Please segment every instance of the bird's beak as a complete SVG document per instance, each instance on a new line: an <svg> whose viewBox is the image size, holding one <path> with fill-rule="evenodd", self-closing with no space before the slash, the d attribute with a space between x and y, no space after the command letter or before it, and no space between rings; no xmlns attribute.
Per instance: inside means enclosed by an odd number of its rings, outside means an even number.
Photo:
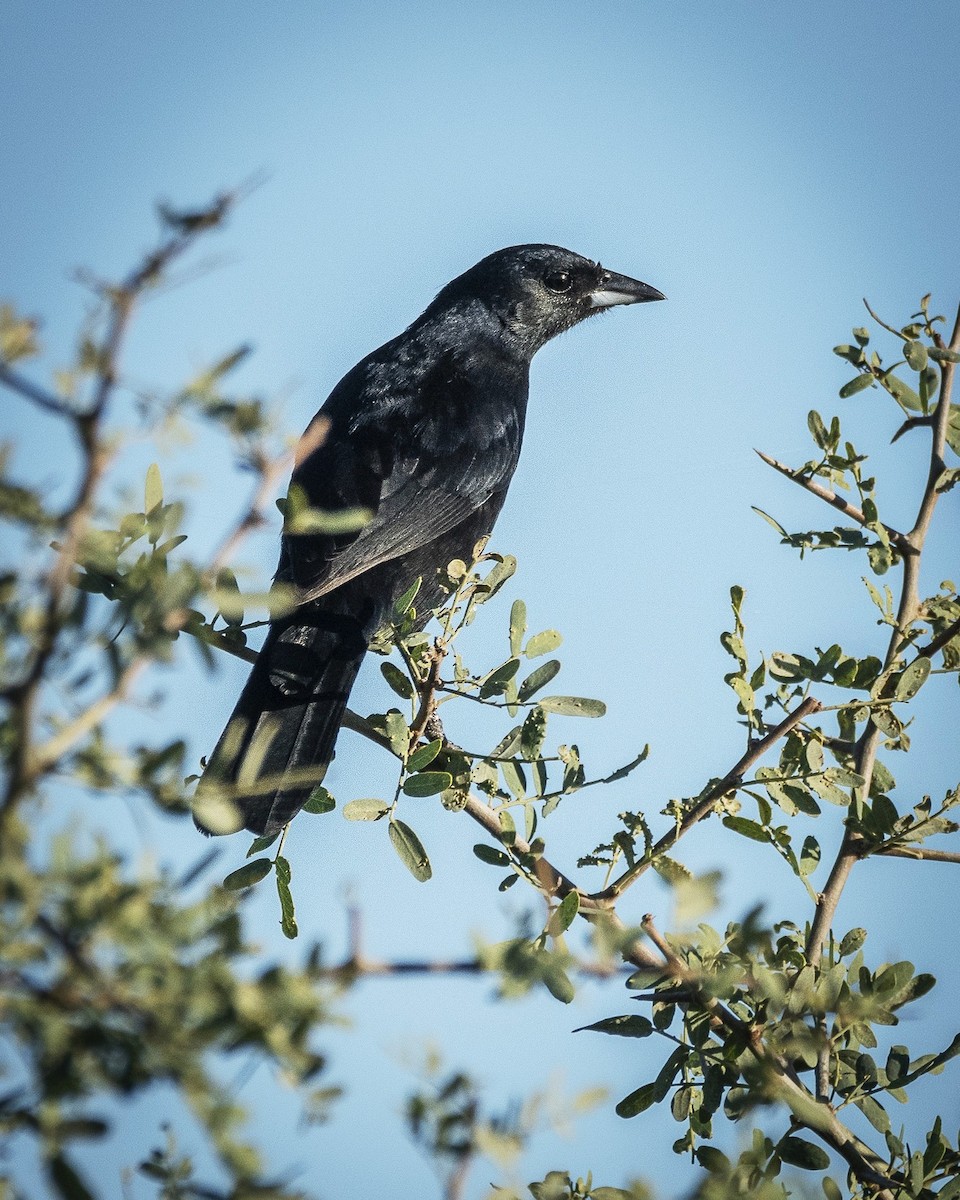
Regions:
<svg viewBox="0 0 960 1200"><path fill-rule="evenodd" d="M589 294L590 308L604 308L621 304L632 304L663 300L667 298L657 289L645 283L611 271L603 270L597 288Z"/></svg>

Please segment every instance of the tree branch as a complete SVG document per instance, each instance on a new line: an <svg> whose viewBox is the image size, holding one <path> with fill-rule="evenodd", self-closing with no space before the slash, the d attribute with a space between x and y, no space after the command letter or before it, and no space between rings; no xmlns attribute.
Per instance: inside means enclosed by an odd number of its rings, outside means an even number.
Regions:
<svg viewBox="0 0 960 1200"><path fill-rule="evenodd" d="M775 744L822 707L819 701L813 697L807 697L797 708L762 738L752 743L746 752L716 785L686 813L682 820L656 842L649 856L629 867L617 880L590 898L601 905L611 905L631 885L652 866L656 858L670 850L692 827L711 813L719 800L740 785L743 776Z"/></svg>
<svg viewBox="0 0 960 1200"><path fill-rule="evenodd" d="M922 549L939 496L936 485L944 468L944 450L950 411L955 364L947 360L942 365L941 385L933 428L928 475L914 526L908 537L912 552L903 556L903 573L896 625L891 635L884 666L887 670L896 660L905 632L916 617L919 604L918 582ZM846 881L861 852L860 836L848 827L817 906L806 948L808 962L817 967ZM869 719L859 743L855 769L865 780L861 792L862 802L867 802L881 730ZM960 348L960 307L957 316L949 348L956 351Z"/></svg>
<svg viewBox="0 0 960 1200"><path fill-rule="evenodd" d="M861 526L868 529L870 525L861 509L850 503L838 494L760 450L754 450L763 461L788 478L841 512ZM891 543L903 554L913 553L912 545L907 536L885 524L881 523Z"/></svg>
<svg viewBox="0 0 960 1200"><path fill-rule="evenodd" d="M917 654L922 657L931 657L942 649L960 633L960 618L959 617L923 647L917 649Z"/></svg>
<svg viewBox="0 0 960 1200"><path fill-rule="evenodd" d="M71 418L76 416L75 412L64 402L20 374L4 363L0 361L0 384L28 399L43 410L57 416Z"/></svg>
<svg viewBox="0 0 960 1200"><path fill-rule="evenodd" d="M893 845L888 847L881 847L871 852L874 854L892 857L950 863L960 863L960 853L921 848L915 848L903 845Z"/></svg>
<svg viewBox="0 0 960 1200"><path fill-rule="evenodd" d="M222 221L234 197L225 193L192 225L182 224L119 285L99 288L107 305L106 328L97 350L97 369L90 406L85 411L74 411L58 404L56 412L71 416L83 453L82 473L76 496L63 518L59 548L46 579L43 613L34 642L32 660L22 679L8 690L14 734L10 771L0 806L0 823L32 785L38 773L33 748L35 713L39 687L66 621L65 602L81 543L89 527L96 495L111 458L111 451L101 435L102 420L117 381L121 348L135 308L145 290L159 279L168 265L188 249L200 231ZM44 408L51 407L38 397L47 395L30 385L16 389Z"/></svg>

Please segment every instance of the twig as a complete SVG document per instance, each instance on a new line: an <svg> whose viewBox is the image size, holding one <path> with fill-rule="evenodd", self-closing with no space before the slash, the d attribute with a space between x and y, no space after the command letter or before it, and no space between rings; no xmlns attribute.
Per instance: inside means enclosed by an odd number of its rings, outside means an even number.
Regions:
<svg viewBox="0 0 960 1200"><path fill-rule="evenodd" d="M923 647L917 649L917 654L922 657L931 657L960 634L960 618L959 617Z"/></svg>
<svg viewBox="0 0 960 1200"><path fill-rule="evenodd" d="M692 827L711 813L719 799L739 786L743 776L770 748L805 720L820 710L821 704L815 697L807 697L797 708L762 738L752 743L745 753L717 784L684 815L683 819L657 842L649 855L629 868L609 886L591 897L598 904L609 905L615 902L622 892L651 867L657 858L671 849Z"/></svg>
<svg viewBox="0 0 960 1200"><path fill-rule="evenodd" d="M62 401L9 367L5 363L0 363L0 383L29 400L45 411L61 417L74 417L75 413Z"/></svg>
<svg viewBox="0 0 960 1200"><path fill-rule="evenodd" d="M47 741L36 748L31 760L30 779L35 779L55 765L60 758L86 734L95 728L117 704L126 699L131 686L152 660L147 656L139 656L125 667L111 691L90 704L78 717L59 730Z"/></svg>
<svg viewBox="0 0 960 1200"><path fill-rule="evenodd" d="M864 528L872 528L863 512L838 494L760 450L754 450L763 461L788 478L838 510ZM891 543L904 554L912 553L912 546L907 536L885 524L881 524Z"/></svg>
<svg viewBox="0 0 960 1200"><path fill-rule="evenodd" d="M887 847L881 847L871 852L883 856L951 863L960 863L960 853L921 848L915 848L903 845L895 845Z"/></svg>
<svg viewBox="0 0 960 1200"><path fill-rule="evenodd" d="M866 298L863 298L863 304L874 321L883 328L904 342L908 340L902 331L895 328L882 320L872 308Z"/></svg>
<svg viewBox="0 0 960 1200"><path fill-rule="evenodd" d="M385 960L369 958L363 951L363 924L361 911L354 903L347 908L348 936L348 949L346 957L337 965L320 968L317 973L319 978L337 981L396 976L451 974L467 974L476 975L490 973L491 968L479 958L444 960ZM578 961L575 965L576 971L583 976L593 978L608 978L618 973L617 969L613 969L601 963Z"/></svg>
<svg viewBox="0 0 960 1200"><path fill-rule="evenodd" d="M272 497L277 482L284 477L293 460L293 452L288 452L273 459L261 458L256 463L259 479L255 492L246 511L225 538L215 553L205 574L212 580L216 577L217 572L229 562L239 545L248 534L261 527L265 521L263 510Z"/></svg>
<svg viewBox="0 0 960 1200"><path fill-rule="evenodd" d="M423 735L435 713L437 705L436 693L440 685L440 672L446 653L445 644L441 638L436 638L430 654L430 664L427 678L419 685L420 701L417 713L410 727L409 747L412 751Z"/></svg>

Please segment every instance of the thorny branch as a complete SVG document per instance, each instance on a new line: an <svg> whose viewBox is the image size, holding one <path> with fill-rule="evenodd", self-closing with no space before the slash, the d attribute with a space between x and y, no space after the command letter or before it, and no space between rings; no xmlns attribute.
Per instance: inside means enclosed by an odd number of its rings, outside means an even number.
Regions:
<svg viewBox="0 0 960 1200"><path fill-rule="evenodd" d="M39 685L67 621L66 601L69 584L83 538L88 531L97 492L112 456L101 431L104 417L118 380L121 350L133 313L146 292L161 279L165 270L191 246L200 232L223 221L234 200L234 194L223 194L193 222L169 220L173 231L120 285L99 287L100 296L106 303L106 328L96 352L97 367L89 406L77 411L58 402L11 370L4 368L0 381L46 410L70 420L83 452L83 466L76 495L62 518L58 549L45 582L45 604L33 645L32 658L21 679L6 690L15 734L8 779L0 807L1 820L32 786L47 760L36 756L34 749L34 729ZM114 703L123 696L134 674L126 672L117 685Z"/></svg>
<svg viewBox="0 0 960 1200"><path fill-rule="evenodd" d="M869 528L870 524L862 510L855 506L835 492L798 470L793 469L760 450L754 451L763 461L788 478L832 506L863 527ZM884 523L882 526L892 544L903 554L913 553L912 545L908 537Z"/></svg>
<svg viewBox="0 0 960 1200"><path fill-rule="evenodd" d="M939 496L936 486L945 467L944 451L950 411L955 364L946 360L942 365L942 377L931 442L928 475L913 529L906 535L911 551L903 556L903 571L896 625L891 635L884 663L885 669L895 662L907 630L917 615L919 604L918 584L921 555L927 533ZM851 869L860 856L860 836L848 828L820 898L807 944L807 960L814 965L819 964L826 938ZM862 802L867 803L881 730L869 719L858 744L855 769L864 779L861 792ZM960 350L960 308L958 312L949 348L954 351Z"/></svg>
<svg viewBox="0 0 960 1200"><path fill-rule="evenodd" d="M882 666L885 672L896 664L910 627L919 614L919 579L921 556L929 526L940 494L936 488L946 467L944 454L950 411L955 364L948 360L942 363L940 392L936 408L928 423L932 431L928 473L913 528L905 535L884 525L890 541L901 553L903 571L896 619ZM844 832L838 852L817 904L806 945L806 961L819 968L828 933L852 868L865 852L862 836L849 824ZM859 804L868 802L881 731L870 716L857 743L853 768L864 781L860 787ZM760 455L767 463L860 524L867 525L863 513L832 492L764 454ZM825 1106L832 1091L830 1075L831 1049L826 1043L819 1056L816 1073L818 1102ZM911 852L892 847L883 854L955 861L935 851ZM960 626L956 623L930 642L926 650L931 654L951 641ZM956 352L960 347L960 308L948 349ZM868 310L880 325L900 337L904 336L879 319L867 304Z"/></svg>
<svg viewBox="0 0 960 1200"><path fill-rule="evenodd" d="M797 708L762 738L752 742L747 751L719 782L709 789L672 829L657 841L649 855L631 867L605 889L594 897L599 903L611 904L638 878L650 868L658 857L668 852L695 825L711 813L718 802L726 795L737 788L745 773L761 759L770 748L821 708L820 702L813 697L807 697Z"/></svg>

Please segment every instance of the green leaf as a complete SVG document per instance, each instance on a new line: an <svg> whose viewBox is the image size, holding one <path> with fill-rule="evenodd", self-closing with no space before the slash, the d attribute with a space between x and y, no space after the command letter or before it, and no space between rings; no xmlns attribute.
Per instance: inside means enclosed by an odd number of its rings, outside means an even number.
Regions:
<svg viewBox="0 0 960 1200"><path fill-rule="evenodd" d="M830 1176L825 1176L821 1181L821 1187L827 1200L843 1200L843 1194L838 1184Z"/></svg>
<svg viewBox="0 0 960 1200"><path fill-rule="evenodd" d="M480 688L479 695L481 699L487 699L504 693L508 684L516 675L521 662L516 658L511 658L497 668L487 676Z"/></svg>
<svg viewBox="0 0 960 1200"><path fill-rule="evenodd" d="M911 699L920 689L926 681L930 674L932 665L930 659L924 656L920 656L913 660L902 672L896 686L895 697L896 701L905 701Z"/></svg>
<svg viewBox="0 0 960 1200"><path fill-rule="evenodd" d="M549 1171L543 1181L529 1184L528 1188L535 1200L570 1200L573 1184L568 1174L556 1171ZM512 1196L507 1200L515 1200Z"/></svg>
<svg viewBox="0 0 960 1200"><path fill-rule="evenodd" d="M417 774L409 775L404 779L402 789L404 793L409 796L422 798L438 794L451 787L453 783L453 777L449 772L439 771L425 771Z"/></svg>
<svg viewBox="0 0 960 1200"><path fill-rule="evenodd" d="M524 721L521 734L521 752L524 758L536 759L541 753L546 735L547 717L541 705L538 704L531 708Z"/></svg>
<svg viewBox="0 0 960 1200"><path fill-rule="evenodd" d="M867 930L861 927L856 927L846 933L840 942L839 951L840 956L843 957L859 950L865 942L867 937Z"/></svg>
<svg viewBox="0 0 960 1200"><path fill-rule="evenodd" d="M279 836L279 832L269 835L256 837L247 852L246 857L249 858L266 850L276 841Z"/></svg>
<svg viewBox="0 0 960 1200"><path fill-rule="evenodd" d="M162 480L159 468L156 463L152 463L147 470L144 494L144 511L147 516L163 504L163 489Z"/></svg>
<svg viewBox="0 0 960 1200"><path fill-rule="evenodd" d="M903 409L917 412L922 411L922 405L918 394L907 383L888 371L882 376L881 381L886 390L890 393Z"/></svg>
<svg viewBox="0 0 960 1200"><path fill-rule="evenodd" d="M563 1003L567 1004L571 1003L575 996L575 990L571 980L564 970L556 965L552 965L543 975L543 983L554 998Z"/></svg>
<svg viewBox="0 0 960 1200"><path fill-rule="evenodd" d="M644 1038L651 1035L654 1031L654 1025L647 1017L640 1015L621 1015L602 1020L574 1030L574 1032L591 1031L616 1036L638 1038Z"/></svg>
<svg viewBox="0 0 960 1200"><path fill-rule="evenodd" d="M839 806L847 806L850 802L850 797L832 782L827 772L822 774L810 776L807 781L810 787L820 798Z"/></svg>
<svg viewBox="0 0 960 1200"><path fill-rule="evenodd" d="M829 439L827 431L821 416L816 410L810 410L807 418L808 428L816 444L820 449L827 450L829 447Z"/></svg>
<svg viewBox="0 0 960 1200"><path fill-rule="evenodd" d="M561 635L558 631L550 629L537 634L531 637L525 646L524 653L527 658L535 658L546 653L550 653L559 647L563 640Z"/></svg>
<svg viewBox="0 0 960 1200"><path fill-rule="evenodd" d="M621 1100L616 1106L615 1111L620 1118L628 1119L640 1114L650 1108L656 1101L656 1083L648 1083L637 1089Z"/></svg>
<svg viewBox="0 0 960 1200"><path fill-rule="evenodd" d="M553 659L541 664L528 675L520 685L518 689L517 697L520 702L525 702L539 690L554 678L559 671L561 666L559 660Z"/></svg>
<svg viewBox="0 0 960 1200"><path fill-rule="evenodd" d="M412 604L419 592L422 582L422 578L418 577L403 594L394 606L394 621L400 621Z"/></svg>
<svg viewBox="0 0 960 1200"><path fill-rule="evenodd" d="M213 588L209 593L211 599L225 618L235 617L242 618L247 608L265 608L275 617L291 612L297 605L297 597L294 587L278 582L269 591L243 594L230 588Z"/></svg>
<svg viewBox="0 0 960 1200"><path fill-rule="evenodd" d="M389 824L389 834L392 845L405 865L419 882L426 882L432 877L432 870L425 849L417 836L411 828L403 822L395 819Z"/></svg>
<svg viewBox="0 0 960 1200"><path fill-rule="evenodd" d="M525 603L522 599L518 599L513 602L511 609L509 627L509 640L511 657L520 657L522 640L527 628L527 612Z"/></svg>
<svg viewBox="0 0 960 1200"><path fill-rule="evenodd" d="M521 766L511 760L499 762L500 772L508 789L515 798L521 799L526 796L526 780Z"/></svg>
<svg viewBox="0 0 960 1200"><path fill-rule="evenodd" d="M777 1147L777 1152L782 1161L802 1169L815 1171L824 1170L830 1165L830 1158L826 1151L820 1147L810 1142L795 1136L787 1136L782 1139Z"/></svg>
<svg viewBox="0 0 960 1200"><path fill-rule="evenodd" d="M763 510L755 506L751 506L753 511L759 515L779 533L783 539L788 539L790 535L787 532L775 519Z"/></svg>
<svg viewBox="0 0 960 1200"><path fill-rule="evenodd" d="M771 839L761 825L750 819L731 815L723 818L723 825L728 828L752 840L765 843Z"/></svg>
<svg viewBox="0 0 960 1200"><path fill-rule="evenodd" d="M552 914L548 926L548 932L555 937L568 930L578 915L580 899L579 893L575 890L568 893L557 908Z"/></svg>
<svg viewBox="0 0 960 1200"><path fill-rule="evenodd" d="M871 386L873 382L873 377L871 373L867 372L859 374L843 386L839 391L840 398L847 398Z"/></svg>
<svg viewBox="0 0 960 1200"><path fill-rule="evenodd" d="M232 891L240 890L252 886L263 879L273 869L273 862L268 858L261 858L250 861L228 875L223 881L223 887Z"/></svg>
<svg viewBox="0 0 960 1200"><path fill-rule="evenodd" d="M421 771L435 759L442 746L442 739L437 739L419 747L407 759L407 769L410 773Z"/></svg>
<svg viewBox="0 0 960 1200"><path fill-rule="evenodd" d="M276 859L276 875L277 889L281 907L281 928L284 935L289 939L295 939L298 935L298 931L292 894L290 887L291 871L288 860L281 856Z"/></svg>
<svg viewBox="0 0 960 1200"><path fill-rule="evenodd" d="M381 672L387 683L394 692L405 699L411 699L414 695L414 688L406 674L393 663L386 661L380 665Z"/></svg>
<svg viewBox="0 0 960 1200"><path fill-rule="evenodd" d="M353 821L372 821L381 819L389 810L389 806L380 799L372 798L362 798L349 801L343 809L343 815L345 819Z"/></svg>
<svg viewBox="0 0 960 1200"><path fill-rule="evenodd" d="M501 867L509 866L510 862L509 856L505 852L487 844L480 843L473 846L473 853L479 860L490 865Z"/></svg>
<svg viewBox="0 0 960 1200"><path fill-rule="evenodd" d="M730 1169L730 1161L724 1153L716 1147L708 1145L703 1145L697 1148L695 1155L700 1165L711 1174L726 1175Z"/></svg>
<svg viewBox="0 0 960 1200"><path fill-rule="evenodd" d="M891 1129L889 1116L880 1104L872 1096L863 1096L854 1100L855 1104L864 1114L877 1131L884 1135Z"/></svg>
<svg viewBox="0 0 960 1200"><path fill-rule="evenodd" d="M551 696L539 700L540 706L546 711L561 715L597 718L604 716L606 712L606 705L601 701L582 697L568 696Z"/></svg>
<svg viewBox="0 0 960 1200"><path fill-rule="evenodd" d="M304 806L303 811L313 814L323 814L334 810L336 806L336 801L326 788L318 784L313 790Z"/></svg>
<svg viewBox="0 0 960 1200"><path fill-rule="evenodd" d="M904 350L904 356L908 364L914 371L919 372L926 367L928 359L928 354L927 347L919 341L912 340L905 343Z"/></svg>
<svg viewBox="0 0 960 1200"><path fill-rule="evenodd" d="M483 597L485 601L497 592L503 584L511 578L517 569L517 559L511 555L505 555L491 570L484 579L483 583L490 591Z"/></svg>
<svg viewBox="0 0 960 1200"><path fill-rule="evenodd" d="M816 869L821 857L820 847L816 839L811 835L804 839L799 861L799 872L802 877L808 876Z"/></svg>

